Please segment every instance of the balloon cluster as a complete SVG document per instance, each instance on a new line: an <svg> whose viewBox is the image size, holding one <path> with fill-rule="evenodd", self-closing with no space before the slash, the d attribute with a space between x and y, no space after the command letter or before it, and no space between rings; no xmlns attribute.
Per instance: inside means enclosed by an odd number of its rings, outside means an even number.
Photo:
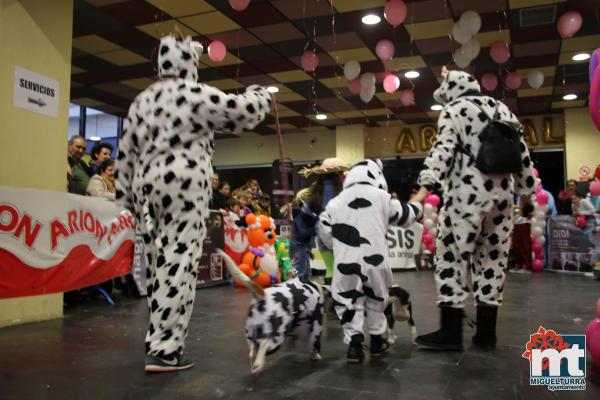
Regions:
<svg viewBox="0 0 600 400"><path fill-rule="evenodd" d="M589 110L593 121L597 129L600 131L600 48L594 51L590 59L589 68L590 89L589 100Z"/></svg>
<svg viewBox="0 0 600 400"><path fill-rule="evenodd" d="M585 332L587 348L591 355L593 359L596 366L600 367L600 297L596 304L596 318L589 323L586 328Z"/></svg>
<svg viewBox="0 0 600 400"><path fill-rule="evenodd" d="M421 250L423 254L435 253L436 247L435 239L437 234L437 227L438 216L437 211L441 200L439 196L434 194L429 194L424 201L423 235L421 241Z"/></svg>
<svg viewBox="0 0 600 400"><path fill-rule="evenodd" d="M280 281L279 270L274 245L276 238L274 219L266 216L257 216L253 214L246 215L246 222L248 225L248 233L249 251L244 254L242 262L239 266L240 270L246 274L259 285L264 288ZM235 281L236 286L243 287L239 282Z"/></svg>
<svg viewBox="0 0 600 400"><path fill-rule="evenodd" d="M545 264L544 259L544 252L543 250L545 241L546 219L548 208L548 204L549 196L543 189L540 178L539 179L537 169L534 169L536 180L536 192L534 204L534 212L531 224L531 236L533 255L533 261L532 268L533 272L542 272Z"/></svg>
<svg viewBox="0 0 600 400"><path fill-rule="evenodd" d="M545 77L542 71L536 70L528 72L527 81L530 87L534 89L538 89L544 84ZM504 80L505 86L513 90L517 90L522 84L522 79L518 72L513 71L507 74ZM482 76L481 81L482 86L488 91L492 91L496 90L498 83L498 77L493 73L487 73Z"/></svg>
<svg viewBox="0 0 600 400"><path fill-rule="evenodd" d="M481 18L477 12L473 11L465 11L457 22L452 26L451 33L452 38L463 46L454 51L453 56L454 61L458 67L465 68L473 60L478 56L481 48L479 41L472 37L480 31L481 27Z"/></svg>

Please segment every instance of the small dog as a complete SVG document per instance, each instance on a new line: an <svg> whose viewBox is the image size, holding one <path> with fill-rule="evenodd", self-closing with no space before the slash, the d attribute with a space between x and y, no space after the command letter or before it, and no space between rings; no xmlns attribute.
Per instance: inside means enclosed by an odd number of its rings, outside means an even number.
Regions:
<svg viewBox="0 0 600 400"><path fill-rule="evenodd" d="M398 285L393 285L389 291L389 298L388 305L384 311L388 324L388 336L387 340L390 345L394 344L397 338L393 330L395 321L406 321L410 327L411 335L413 343L414 343L417 336L417 332L412 314L412 305L409 293Z"/></svg>
<svg viewBox="0 0 600 400"><path fill-rule="evenodd" d="M251 373L258 374L264 369L266 356L273 353L279 349L285 340L285 336L294 334L303 327L308 329L309 335L309 350L313 361L320 360L320 346L323 323L324 295L321 286L309 281L303 281L298 278L292 279L266 289L262 288L240 270L234 260L223 251L218 248L217 252L223 257L226 267L234 278L249 289L253 293L254 298L250 306L246 326L246 336L250 352Z"/></svg>

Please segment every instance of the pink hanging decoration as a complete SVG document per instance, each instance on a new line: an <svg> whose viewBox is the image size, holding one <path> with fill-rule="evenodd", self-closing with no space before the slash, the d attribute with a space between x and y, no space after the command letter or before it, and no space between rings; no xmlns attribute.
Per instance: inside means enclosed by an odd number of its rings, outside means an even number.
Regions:
<svg viewBox="0 0 600 400"><path fill-rule="evenodd" d="M481 81L483 87L488 91L493 91L497 88L498 82L497 76L495 74L491 73L487 73L482 76Z"/></svg>
<svg viewBox="0 0 600 400"><path fill-rule="evenodd" d="M402 105L405 106L409 106L413 105L415 100L414 93L412 89L408 89L400 92L400 100Z"/></svg>
<svg viewBox="0 0 600 400"><path fill-rule="evenodd" d="M536 200L538 204L543 205L547 205L548 203L549 197L547 193L543 191L542 191L536 194Z"/></svg>
<svg viewBox="0 0 600 400"><path fill-rule="evenodd" d="M381 39L376 45L376 54L382 61L386 61L391 60L394 56L395 51L395 47L392 41L387 39Z"/></svg>
<svg viewBox="0 0 600 400"><path fill-rule="evenodd" d="M384 9L384 17L392 26L396 27L402 23L405 19L407 14L407 7L403 0L389 0Z"/></svg>
<svg viewBox="0 0 600 400"><path fill-rule="evenodd" d="M231 7L235 10L240 12L245 10L248 6L250 2L250 0L229 0L229 3Z"/></svg>
<svg viewBox="0 0 600 400"><path fill-rule="evenodd" d="M394 74L389 74L384 78L383 83L384 90L388 93L394 93L400 86L400 80L398 76Z"/></svg>
<svg viewBox="0 0 600 400"><path fill-rule="evenodd" d="M500 64L504 64L510 57L510 51L508 46L506 42L502 41L499 41L492 44L490 51L490 56L496 63Z"/></svg>
<svg viewBox="0 0 600 400"><path fill-rule="evenodd" d="M522 82L522 78L520 76L517 72L511 72L506 76L505 81L505 83L507 87L513 90L517 90L520 87Z"/></svg>
<svg viewBox="0 0 600 400"><path fill-rule="evenodd" d="M352 93L356 95L358 95L360 93L361 89L361 80L360 75L359 77L355 79L348 82L348 90Z"/></svg>
<svg viewBox="0 0 600 400"><path fill-rule="evenodd" d="M306 72L314 72L319 63L319 55L312 51L305 51L302 56L301 59L301 64L303 68Z"/></svg>
<svg viewBox="0 0 600 400"><path fill-rule="evenodd" d="M570 38L578 32L582 25L582 17L580 13L576 11L569 11L559 17L557 24L557 29L559 33L562 38Z"/></svg>
<svg viewBox="0 0 600 400"><path fill-rule="evenodd" d="M208 54L210 59L214 62L220 62L224 60L226 56L227 52L227 51L226 47L224 43L220 41L213 41L208 47Z"/></svg>

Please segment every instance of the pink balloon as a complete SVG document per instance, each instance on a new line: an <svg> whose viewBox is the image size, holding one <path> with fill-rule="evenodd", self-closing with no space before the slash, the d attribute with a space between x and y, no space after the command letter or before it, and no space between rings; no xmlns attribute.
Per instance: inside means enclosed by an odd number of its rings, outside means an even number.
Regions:
<svg viewBox="0 0 600 400"><path fill-rule="evenodd" d="M508 46L506 42L502 41L497 41L491 45L490 54L491 58L498 64L504 64L510 57L510 51Z"/></svg>
<svg viewBox="0 0 600 400"><path fill-rule="evenodd" d="M533 243L532 247L535 253L539 253L543 250L543 246L540 243L536 242L534 243Z"/></svg>
<svg viewBox="0 0 600 400"><path fill-rule="evenodd" d="M598 196L600 196L600 181L594 181L590 183L590 191L591 195Z"/></svg>
<svg viewBox="0 0 600 400"><path fill-rule="evenodd" d="M309 51L305 51L302 56L301 59L301 64L303 68L306 72L312 72L315 70L319 63L319 56L315 52Z"/></svg>
<svg viewBox="0 0 600 400"><path fill-rule="evenodd" d="M484 88L488 91L493 91L497 88L498 80L496 75L492 73L487 73L482 76L481 81L482 84Z"/></svg>
<svg viewBox="0 0 600 400"><path fill-rule="evenodd" d="M544 268L544 263L542 260L538 259L537 259L533 261L532 268L533 272L542 272Z"/></svg>
<svg viewBox="0 0 600 400"><path fill-rule="evenodd" d="M579 216L576 221L576 226L580 228L581 229L583 229L587 227L587 221L585 217L586 216Z"/></svg>
<svg viewBox="0 0 600 400"><path fill-rule="evenodd" d="M538 192L540 193L536 193L536 200L538 204L543 205L547 205L548 203L549 197L547 193L543 191Z"/></svg>
<svg viewBox="0 0 600 400"><path fill-rule="evenodd" d="M516 72L511 72L506 76L505 81L505 83L507 87L513 90L514 90L518 89L521 85L522 81L522 79L518 73Z"/></svg>
<svg viewBox="0 0 600 400"><path fill-rule="evenodd" d="M359 77L353 80L348 82L348 90L352 93L356 95L357 95L360 93L361 87L361 80L360 75Z"/></svg>
<svg viewBox="0 0 600 400"><path fill-rule="evenodd" d="M433 238L429 232L427 231L426 230L423 234L422 238L422 242L428 246L429 245L432 243L433 243Z"/></svg>
<svg viewBox="0 0 600 400"><path fill-rule="evenodd" d="M538 172L537 168L533 168L534 175L537 179L539 176L539 170Z"/></svg>
<svg viewBox="0 0 600 400"><path fill-rule="evenodd" d="M388 74L384 79L383 84L384 90L388 93L394 93L400 86L400 80L398 76L394 74Z"/></svg>
<svg viewBox="0 0 600 400"><path fill-rule="evenodd" d="M585 330L585 335L588 342L589 342L592 335L596 331L600 330L600 318L596 318L590 322L587 326Z"/></svg>
<svg viewBox="0 0 600 400"><path fill-rule="evenodd" d="M587 337L587 346L588 350L592 357L596 366L600 367L600 329L596 329L591 332L589 339Z"/></svg>
<svg viewBox="0 0 600 400"><path fill-rule="evenodd" d="M244 11L248 6L250 2L250 0L229 0L229 3L234 10L239 11Z"/></svg>
<svg viewBox="0 0 600 400"><path fill-rule="evenodd" d="M430 204L434 207L438 207L439 203L440 205L441 200L439 196L435 194L430 194L425 198L424 203L426 204Z"/></svg>
<svg viewBox="0 0 600 400"><path fill-rule="evenodd" d="M427 245L427 251L428 249L431 253L435 253L436 249L436 245L434 243L430 243L432 244Z"/></svg>
<svg viewBox="0 0 600 400"><path fill-rule="evenodd" d="M405 20L407 12L407 8L405 3L401 0L389 0L384 9L384 17L391 25L395 27L401 24Z"/></svg>
<svg viewBox="0 0 600 400"><path fill-rule="evenodd" d="M216 40L218 41L213 41L208 47L208 54L210 59L215 62L220 62L224 60L226 56L227 52L226 46L223 42Z"/></svg>
<svg viewBox="0 0 600 400"><path fill-rule="evenodd" d="M559 18L557 24L557 29L559 33L562 38L569 38L579 31L582 25L582 17L580 13L576 11L568 11Z"/></svg>
<svg viewBox="0 0 600 400"><path fill-rule="evenodd" d="M409 106L413 104L415 99L413 90L412 89L408 89L400 92L400 100L402 105L405 106Z"/></svg>
<svg viewBox="0 0 600 400"><path fill-rule="evenodd" d="M394 55L395 51L395 47L392 41L387 39L381 39L376 45L376 53L379 58L383 61L387 61L392 59Z"/></svg>

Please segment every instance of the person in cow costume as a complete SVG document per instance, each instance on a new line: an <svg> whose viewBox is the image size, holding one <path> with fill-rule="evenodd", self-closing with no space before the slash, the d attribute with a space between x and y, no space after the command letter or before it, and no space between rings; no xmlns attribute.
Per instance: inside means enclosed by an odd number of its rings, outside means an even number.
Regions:
<svg viewBox="0 0 600 400"><path fill-rule="evenodd" d="M351 167L344 182L343 189L338 196L331 199L320 216L318 234L326 246L333 249L334 257L334 268L332 284L332 294L336 312L341 321L344 334L344 343L348 344L347 361L351 363L361 362L364 357L362 347L364 339L363 327L366 313L366 320L371 340L370 352L372 356L379 356L390 346L386 340L388 325L384 311L388 305L389 291L392 285L392 272L388 262L388 246L386 236L389 225L408 226L422 217L422 202L428 190L422 189L415 195L410 203L402 203L388 194L381 161L362 160Z"/></svg>
<svg viewBox="0 0 600 400"><path fill-rule="evenodd" d="M202 252L202 244L207 232L206 220L209 214L208 204L211 197L213 138L215 131L238 133L253 128L264 119L270 108L270 95L263 86L250 86L242 95L226 94L213 87L197 82L197 65L202 49L202 45L190 39L172 36L161 38L157 56L159 79L138 95L130 106L120 141L117 165L117 200L127 208L134 210L138 226L143 236L148 267L147 278L150 319L145 341L146 349L145 371L150 372L167 372L190 368L194 364L182 358L195 296L197 270Z"/></svg>
<svg viewBox="0 0 600 400"><path fill-rule="evenodd" d="M501 102L482 94L477 80L467 73L460 71L449 71L444 68L442 85L434 92L435 101L445 105L439 117L437 137L424 163L426 167L420 172L418 183L429 188L438 187L443 191L444 204L439 214L436 243L437 248L434 260L437 289L437 303L441 311L441 330L417 337L416 343L423 347L442 350L462 350L462 323L464 302L471 291L477 308L477 331L473 339L474 344L485 349L494 349L496 342L496 321L498 308L501 304L511 235L513 230L513 200L515 191L524 196L533 195L535 187L535 177L528 149L521 136L515 143L517 165L521 162L519 173L485 174L477 167L479 150L482 145L480 134L493 119L516 126L520 125L516 116ZM467 281L467 267L470 267L472 286Z"/></svg>

